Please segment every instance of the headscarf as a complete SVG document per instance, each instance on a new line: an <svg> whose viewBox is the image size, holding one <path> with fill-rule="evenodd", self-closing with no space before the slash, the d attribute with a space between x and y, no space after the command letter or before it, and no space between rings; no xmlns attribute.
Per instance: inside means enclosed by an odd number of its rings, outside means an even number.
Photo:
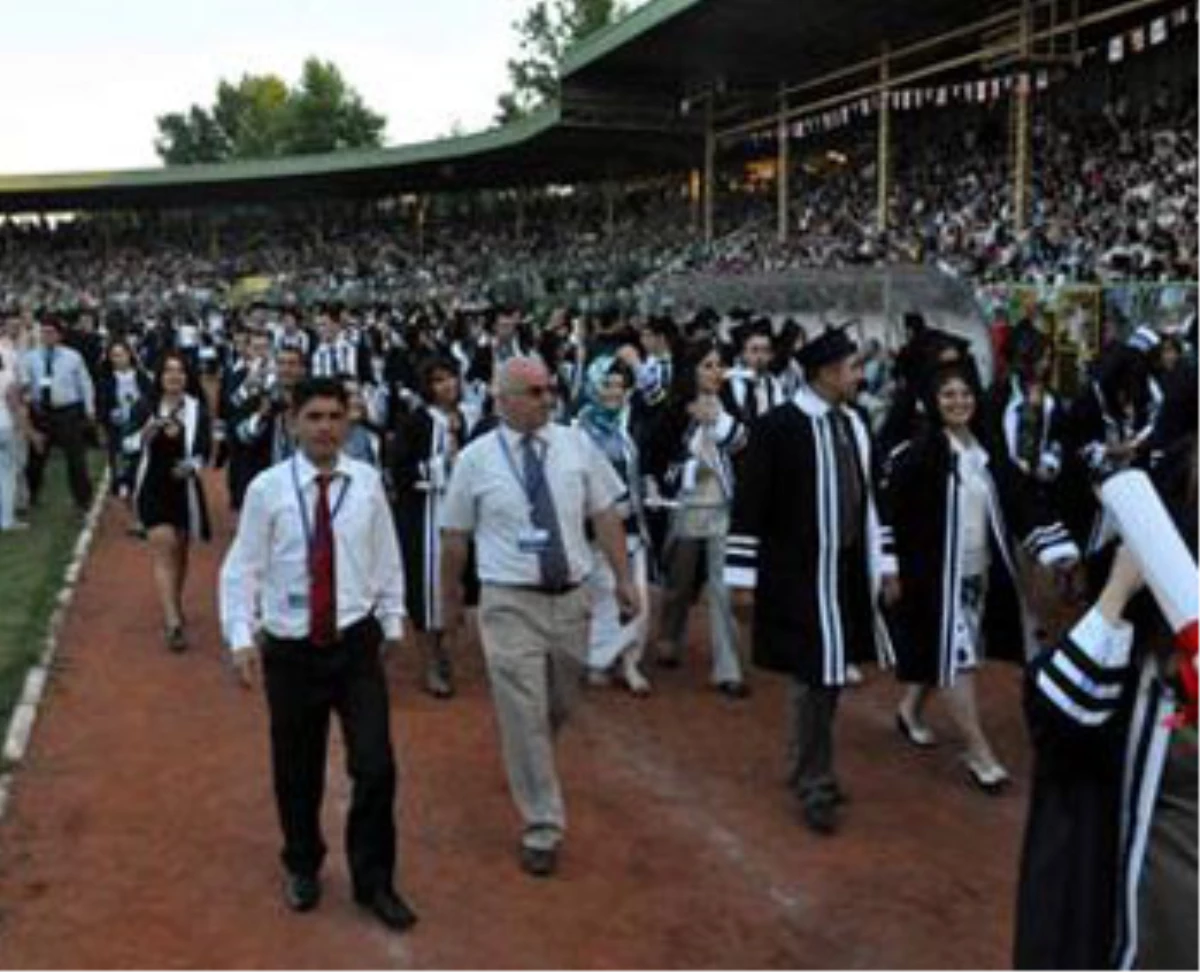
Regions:
<svg viewBox="0 0 1200 972"><path fill-rule="evenodd" d="M606 382L616 360L615 355L600 355L586 369L583 390L584 403L579 414L580 421L596 434L597 438L605 440L614 436L620 431L624 406L613 408L604 405L601 397Z"/></svg>

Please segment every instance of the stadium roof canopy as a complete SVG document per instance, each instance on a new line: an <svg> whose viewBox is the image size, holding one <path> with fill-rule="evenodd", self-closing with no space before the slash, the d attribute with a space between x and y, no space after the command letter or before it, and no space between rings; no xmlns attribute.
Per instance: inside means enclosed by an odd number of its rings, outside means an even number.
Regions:
<svg viewBox="0 0 1200 972"><path fill-rule="evenodd" d="M0 176L0 213L179 206L311 199L314 195L374 197L405 192L577 182L683 168L692 150L675 134L639 132L635 139L620 131L574 126L563 120L559 106L553 104L514 124L472 135L389 148L249 161L131 170Z"/></svg>
<svg viewBox="0 0 1200 972"><path fill-rule="evenodd" d="M682 171L700 163L705 125L730 126L770 113L782 87L810 84L823 75L875 58L885 40L894 49L949 31L958 31L995 14L1015 15L1020 0L981 3L962 0L651 0L619 23L603 30L568 52L562 67L561 101L514 125L463 137L381 149L256 161L124 171L0 176L0 212L16 212L186 206L338 196L369 197L401 193L578 182ZM937 56L980 48L986 33L967 30ZM1118 0L1074 0L1081 14L1117 5ZM711 117L693 107L707 98ZM1053 0L1037 0L1035 6L1044 11Z"/></svg>

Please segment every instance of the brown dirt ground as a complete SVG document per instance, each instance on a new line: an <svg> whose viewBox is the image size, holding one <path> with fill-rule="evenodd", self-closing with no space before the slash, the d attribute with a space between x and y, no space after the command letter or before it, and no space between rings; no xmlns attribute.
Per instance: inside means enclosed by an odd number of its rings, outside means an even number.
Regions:
<svg viewBox="0 0 1200 972"><path fill-rule="evenodd" d="M64 630L59 666L0 834L0 967L207 968L1008 967L1019 842L1028 791L1029 753L1021 723L1016 671L994 668L981 684L985 721L1017 781L1008 794L993 799L970 789L950 743L926 754L905 748L892 725L898 689L888 676L871 671L869 684L844 696L837 732L839 772L852 797L840 835L822 840L805 830L782 786L784 687L780 679L754 673L752 699L730 704L707 690L698 624L688 664L676 672L651 672L656 694L643 702L614 690L588 691L559 743L559 761L572 825L557 879L530 880L516 866L517 821L501 770L494 720L477 648L460 651L460 695L444 704L417 691L418 661L409 649L390 658L394 737L401 766L399 884L423 919L412 934L393 936L351 904L340 836L348 793L335 733L324 825L330 846L324 903L310 915L289 914L279 899L278 838L269 778L265 702L235 686L220 650L215 615L215 574L230 528L196 553L190 590L192 649L180 657L164 650L145 548L124 536L124 516L109 508ZM930 723L948 739L948 718L935 702Z"/></svg>

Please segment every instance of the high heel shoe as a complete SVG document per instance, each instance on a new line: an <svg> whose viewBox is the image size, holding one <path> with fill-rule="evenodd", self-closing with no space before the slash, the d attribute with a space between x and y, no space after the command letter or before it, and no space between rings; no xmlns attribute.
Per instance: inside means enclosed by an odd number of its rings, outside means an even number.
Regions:
<svg viewBox="0 0 1200 972"><path fill-rule="evenodd" d="M1010 784L1011 779L1004 767L997 763L985 766L979 764L967 756L964 760L970 782L984 793L994 796L1002 792Z"/></svg>
<svg viewBox="0 0 1200 972"><path fill-rule="evenodd" d="M166 644L169 650L176 653L180 653L186 650L187 646L187 641L182 625L167 625L165 636Z"/></svg>
<svg viewBox="0 0 1200 972"><path fill-rule="evenodd" d="M937 744L936 736L927 726L909 721L901 710L897 710L895 720L897 729L902 736L913 746L920 749L933 749Z"/></svg>

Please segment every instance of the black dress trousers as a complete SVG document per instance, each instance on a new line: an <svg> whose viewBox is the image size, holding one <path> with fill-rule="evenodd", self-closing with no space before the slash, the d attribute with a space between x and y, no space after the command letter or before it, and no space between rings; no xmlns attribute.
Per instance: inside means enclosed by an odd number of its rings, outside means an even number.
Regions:
<svg viewBox="0 0 1200 972"><path fill-rule="evenodd" d="M346 850L356 898L364 899L380 888L391 888L395 859L395 831L393 811L397 774L390 739L388 695L380 651L383 630L373 617L347 628L333 645L318 648L306 639L288 640L268 637L263 650L264 679L269 708L274 787L284 842L282 859L289 872L315 877L326 854L320 826L320 810L324 789L330 717L335 712L341 723L347 756L347 769L353 785L351 805L346 830Z"/></svg>

